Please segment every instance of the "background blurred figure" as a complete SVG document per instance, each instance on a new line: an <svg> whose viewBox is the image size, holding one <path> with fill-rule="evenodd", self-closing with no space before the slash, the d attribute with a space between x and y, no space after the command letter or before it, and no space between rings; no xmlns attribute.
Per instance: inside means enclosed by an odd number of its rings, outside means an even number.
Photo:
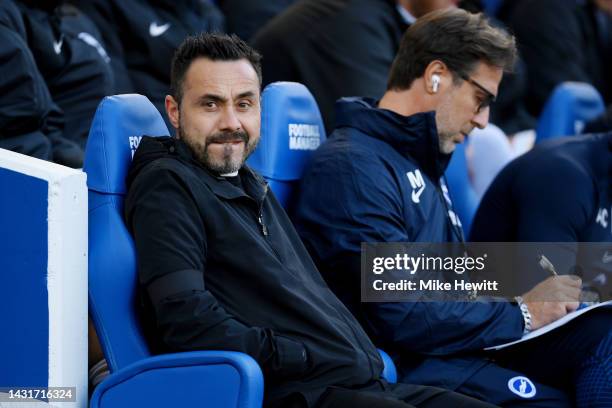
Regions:
<svg viewBox="0 0 612 408"><path fill-rule="evenodd" d="M224 14L228 33L234 33L244 40L248 41L261 28L271 19L282 12L298 0L268 0L264 1L242 0L218 0L217 3L219 7Z"/></svg>
<svg viewBox="0 0 612 408"><path fill-rule="evenodd" d="M339 97L357 95L380 98L385 91L388 73L403 33L415 19L432 10L456 5L458 0L302 0L271 21L255 35L252 43L263 55L264 86L271 82L283 80L300 82L306 85L316 98L328 132L332 130L335 120L334 103Z"/></svg>
<svg viewBox="0 0 612 408"><path fill-rule="evenodd" d="M522 0L515 8L509 21L517 37L520 49L528 70L528 93L526 97L527 109L534 115L539 115L545 102L556 85L565 81L578 81L590 83L598 89L607 104L612 101L612 0Z"/></svg>
<svg viewBox="0 0 612 408"><path fill-rule="evenodd" d="M220 11L211 2L200 0L70 0L91 16L103 34L104 40L108 46L110 57L114 61L112 65L121 87L121 92L136 92L147 96L159 110L171 129L164 109L164 98L169 93L170 73L170 63L175 50L185 37L192 33L224 31L224 18Z"/></svg>
<svg viewBox="0 0 612 408"><path fill-rule="evenodd" d="M63 6L61 0L47 0L43 1L27 0L14 1L6 0L0 6L0 51L3 71L0 77L0 87L2 94L0 105L1 147L74 167L80 167L91 120L99 102L103 97L115 91L113 74L108 64L109 60L95 25L74 7Z"/></svg>

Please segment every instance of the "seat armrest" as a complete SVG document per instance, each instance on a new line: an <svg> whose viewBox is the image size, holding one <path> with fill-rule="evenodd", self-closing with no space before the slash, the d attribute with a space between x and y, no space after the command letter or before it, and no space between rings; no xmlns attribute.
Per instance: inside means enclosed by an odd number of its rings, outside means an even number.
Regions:
<svg viewBox="0 0 612 408"><path fill-rule="evenodd" d="M244 353L224 351L194 351L153 356L130 365L113 373L96 388L90 403L90 408L116 408L142 406L150 408L178 406L182 407L243 408L261 408L263 396L263 376L260 368L255 360Z"/></svg>
<svg viewBox="0 0 612 408"><path fill-rule="evenodd" d="M381 376L390 383L397 383L397 371L394 363L390 356L387 353L380 349L377 349L383 361L384 365L383 371Z"/></svg>

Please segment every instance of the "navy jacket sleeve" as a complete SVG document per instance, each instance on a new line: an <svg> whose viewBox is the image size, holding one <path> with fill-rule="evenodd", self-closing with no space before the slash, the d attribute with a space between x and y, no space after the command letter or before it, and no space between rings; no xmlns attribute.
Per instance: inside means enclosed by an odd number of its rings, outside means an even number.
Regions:
<svg viewBox="0 0 612 408"><path fill-rule="evenodd" d="M405 208L401 198L398 185L393 177L381 171L381 163L374 162L367 153L345 157L336 150L334 160L320 160L311 169L303 182L297 216L298 229L326 279L338 296L363 323L379 345L404 348L425 354L440 355L479 349L519 338L523 330L523 319L518 307L507 302L437 303L432 302L376 303L361 303L359 290L361 242L412 242L419 225L410 225L405 218L410 209Z"/></svg>
<svg viewBox="0 0 612 408"><path fill-rule="evenodd" d="M167 349L174 351L213 349L231 350L247 353L257 360L264 372L280 375L296 374L305 368L307 361L306 351L302 344L286 337L275 335L270 329L248 326L225 311L211 292L206 289L207 236L202 218L189 190L176 174L153 163L141 172L131 187L126 203L126 215L127 223L133 234L138 257L139 281L152 305L155 325L155 333Z"/></svg>
<svg viewBox="0 0 612 408"><path fill-rule="evenodd" d="M73 142L64 137L65 113L53 100L49 89L26 40L27 36L25 25L18 8L11 2L3 2L0 6L0 59L3 69L0 79L0 93L2 97L0 103L0 147L42 159L48 160L74 167L82 167L83 151Z"/></svg>
<svg viewBox="0 0 612 408"><path fill-rule="evenodd" d="M44 80L38 70L33 57L24 39L25 32L20 33L20 27L11 26L17 20L9 19L6 10L0 10L4 15L0 16L0 59L3 63L4 68L0 80L0 92L2 96L0 104L0 145L11 150L48 160L52 158L50 143L46 136L49 131L46 121L52 103L50 95Z"/></svg>
<svg viewBox="0 0 612 408"><path fill-rule="evenodd" d="M578 242L588 240L588 238L580 236L580 232L596 213L597 193L592 177L580 166L575 165L570 156L561 157L556 155L547 157L537 156L525 156L508 165L495 179L482 200L473 224L470 240L478 242L542 242L565 243L558 245L548 256L560 273L574 273L573 269L577 262ZM534 262L519 263L520 273L532 285L549 276ZM531 260L536 259L537 253L531 257L520 257Z"/></svg>

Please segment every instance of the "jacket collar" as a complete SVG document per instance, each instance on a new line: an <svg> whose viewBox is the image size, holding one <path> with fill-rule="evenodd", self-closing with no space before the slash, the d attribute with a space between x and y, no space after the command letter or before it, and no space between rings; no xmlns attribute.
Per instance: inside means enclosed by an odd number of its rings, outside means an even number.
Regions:
<svg viewBox="0 0 612 408"><path fill-rule="evenodd" d="M439 149L437 129L435 121L435 112L418 113L410 116L403 116L389 110L377 108L378 102L371 98L343 98L336 103L337 127L351 127L369 136L387 143L403 156L416 162L421 169L433 180L438 180L443 174L450 160L451 155L441 153Z"/></svg>

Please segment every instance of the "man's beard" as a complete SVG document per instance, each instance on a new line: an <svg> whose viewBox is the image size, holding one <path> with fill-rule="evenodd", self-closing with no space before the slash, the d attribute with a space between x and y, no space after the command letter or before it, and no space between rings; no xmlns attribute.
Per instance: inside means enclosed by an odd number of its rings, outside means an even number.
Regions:
<svg viewBox="0 0 612 408"><path fill-rule="evenodd" d="M184 132L182 126L178 130L179 136L190 148L200 163L207 168L212 171L219 174L229 174L237 172L243 165L250 154L254 151L257 146L258 139L252 140L247 132L242 131L228 132L218 132L206 138L204 144L196 138L189 136ZM211 143L220 143L236 141L239 140L244 141L244 150L242 155L238 157L232 156L233 150L230 145L224 146L223 154L221 158L213 158L208 152L208 148Z"/></svg>

